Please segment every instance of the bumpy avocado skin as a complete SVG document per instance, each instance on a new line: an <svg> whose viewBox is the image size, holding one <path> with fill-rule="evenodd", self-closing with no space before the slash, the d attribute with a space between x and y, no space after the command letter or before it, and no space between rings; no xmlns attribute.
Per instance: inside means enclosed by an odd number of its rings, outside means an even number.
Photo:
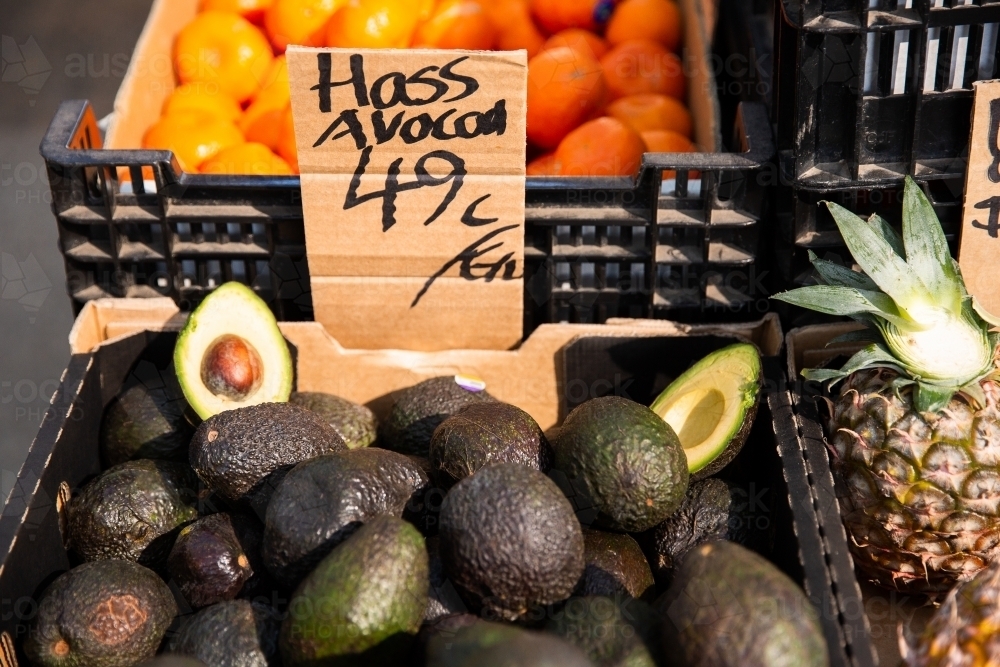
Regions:
<svg viewBox="0 0 1000 667"><path fill-rule="evenodd" d="M342 438L348 448L353 449L371 446L376 441L378 425L375 415L367 407L333 395L319 392L293 392L289 399L290 403L310 410L321 416Z"/></svg>
<svg viewBox="0 0 1000 667"><path fill-rule="evenodd" d="M277 655L277 644L280 625L277 612L267 605L240 600L232 600L218 603L205 608L186 619L169 642L167 652L193 657L213 667L267 667L269 661Z"/></svg>
<svg viewBox="0 0 1000 667"><path fill-rule="evenodd" d="M111 466L133 459L158 459L186 461L188 445L195 430L192 420L193 415L178 383L172 364L161 370L150 360L141 358L119 392L106 408L99 436L101 452L107 466Z"/></svg>
<svg viewBox="0 0 1000 667"><path fill-rule="evenodd" d="M685 554L697 545L713 540L726 540L756 548L765 546L769 531L761 531L756 526L756 518L750 503L758 503L758 499L751 497L752 489L748 491L735 484L714 478L691 483L691 485L680 508L670 517L656 526L641 537L658 584L664 588L669 586L674 572Z"/></svg>
<svg viewBox="0 0 1000 667"><path fill-rule="evenodd" d="M440 515L440 545L445 571L467 604L495 618L514 620L524 617L536 607L561 601L570 596L584 569L584 551L582 530L570 504L554 482L540 472L518 464L495 464L486 467L456 485L445 498Z"/></svg>
<svg viewBox="0 0 1000 667"><path fill-rule="evenodd" d="M190 463L200 478L214 491L231 503L250 502L252 491L274 472L320 455L348 449L341 437L318 415L304 408L284 403L265 403L222 412L208 419L199 426L190 444Z"/></svg>
<svg viewBox="0 0 1000 667"><path fill-rule="evenodd" d="M411 524L395 517L381 516L366 524L330 553L302 582L290 601L287 619L283 622L280 637L280 648L285 667L304 665L393 665L402 662L412 650L428 601L428 559L423 537Z"/></svg>
<svg viewBox="0 0 1000 667"><path fill-rule="evenodd" d="M585 570L576 591L577 596L606 596L617 599L630 597L644 599L650 602L655 595L655 583L650 566L638 543L630 535L588 529L584 529L585 561Z"/></svg>
<svg viewBox="0 0 1000 667"><path fill-rule="evenodd" d="M391 451L374 448L365 448L325 455L299 464L287 474L268 505L262 552L266 566L282 582L294 584L309 572L313 566L361 525L380 515L402 516L412 498L426 488L429 482L425 472L408 457Z"/></svg>
<svg viewBox="0 0 1000 667"><path fill-rule="evenodd" d="M648 603L630 598L615 598L600 596L574 597L546 623L546 630L561 637L582 650L597 667L657 667L657 657L660 653L657 616Z"/></svg>
<svg viewBox="0 0 1000 667"><path fill-rule="evenodd" d="M816 611L799 587L773 565L758 555L739 545L724 541L714 541L700 545L687 553L669 589L654 605L662 619L663 648L671 666L716 665L723 667L826 667L828 656Z"/></svg>
<svg viewBox="0 0 1000 667"><path fill-rule="evenodd" d="M564 421L555 442L556 468L563 472L572 484L585 490L598 510L597 524L608 529L629 532L640 532L652 527L672 514L681 505L689 480L686 456L675 433L658 415L646 407L622 397L609 396L591 400L575 408Z"/></svg>
<svg viewBox="0 0 1000 667"><path fill-rule="evenodd" d="M434 631L428 641L426 667L508 667L514 665L521 667L594 667L592 663L580 649L552 634L528 630L509 625L478 620L468 624L463 618L456 630L446 627Z"/></svg>
<svg viewBox="0 0 1000 667"><path fill-rule="evenodd" d="M177 606L169 589L154 572L133 562L118 560L103 560L83 564L61 575L48 587L39 603L35 622L24 644L25 651L32 663L44 667L129 667L153 657L169 625L177 612Z"/></svg>
<svg viewBox="0 0 1000 667"><path fill-rule="evenodd" d="M199 608L235 598L253 573L248 556L244 552L234 529L230 516L225 512L204 517L185 527L181 530L168 559L168 572L192 608Z"/></svg>
<svg viewBox="0 0 1000 667"><path fill-rule="evenodd" d="M483 467L493 463L517 463L545 472L549 471L554 455L542 429L529 414L513 405L494 401L467 405L443 421L435 430L431 440L429 458L437 479L448 487L469 476Z"/></svg>
<svg viewBox="0 0 1000 667"><path fill-rule="evenodd" d="M189 467L179 463L150 460L137 460L123 463L106 470L86 485L71 501L68 514L69 546L86 561L113 559L131 560L155 568L163 566L173 544L176 529L199 516L196 506L198 480Z"/></svg>
<svg viewBox="0 0 1000 667"><path fill-rule="evenodd" d="M496 400L485 391L476 392L467 390L457 384L453 376L443 376L426 380L399 392L388 417L380 429L381 446L406 454L427 457L434 430L448 417L467 405Z"/></svg>

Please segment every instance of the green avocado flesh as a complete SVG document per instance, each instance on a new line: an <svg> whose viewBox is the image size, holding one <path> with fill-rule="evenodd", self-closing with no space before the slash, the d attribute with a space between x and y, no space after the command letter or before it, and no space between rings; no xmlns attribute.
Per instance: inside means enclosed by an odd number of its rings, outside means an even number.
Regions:
<svg viewBox="0 0 1000 667"><path fill-rule="evenodd" d="M719 471L733 459L743 446L755 416L760 385L761 363L757 349L751 344L741 343L732 345L712 353L700 360L668 386L652 404L651 409L668 423L677 434L687 458L689 470L698 480Z"/></svg>
<svg viewBox="0 0 1000 667"><path fill-rule="evenodd" d="M247 287L239 283L231 282L223 285L210 294L192 314L178 338L174 352L174 362L178 380L189 404L203 420L223 411L269 402L287 402L292 389L293 366L290 352L273 315L264 302Z"/></svg>

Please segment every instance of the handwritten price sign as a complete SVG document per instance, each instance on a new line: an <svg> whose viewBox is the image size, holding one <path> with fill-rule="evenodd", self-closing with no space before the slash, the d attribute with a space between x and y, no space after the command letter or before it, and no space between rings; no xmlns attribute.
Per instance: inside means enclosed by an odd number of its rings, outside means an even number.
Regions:
<svg viewBox="0 0 1000 667"><path fill-rule="evenodd" d="M965 192L964 211L959 255L963 276L970 292L991 314L1000 315L1000 292L997 288L996 272L1000 262L1000 81L981 81L974 84L975 100Z"/></svg>
<svg viewBox="0 0 1000 667"><path fill-rule="evenodd" d="M425 350L460 348L508 349L521 340L523 321L524 187L527 54L428 50L358 50L291 47L288 52L294 122L301 176L308 260L316 318L340 342L350 348L391 348Z"/></svg>

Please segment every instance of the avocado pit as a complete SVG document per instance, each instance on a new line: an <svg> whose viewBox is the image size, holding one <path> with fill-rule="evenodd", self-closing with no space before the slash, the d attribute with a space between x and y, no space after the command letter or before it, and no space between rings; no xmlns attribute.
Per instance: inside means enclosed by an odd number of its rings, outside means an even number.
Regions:
<svg viewBox="0 0 1000 667"><path fill-rule="evenodd" d="M241 402L259 389L263 380L263 365L259 352L246 340L234 334L226 334L217 338L209 347L202 360L201 377L204 384L213 394Z"/></svg>

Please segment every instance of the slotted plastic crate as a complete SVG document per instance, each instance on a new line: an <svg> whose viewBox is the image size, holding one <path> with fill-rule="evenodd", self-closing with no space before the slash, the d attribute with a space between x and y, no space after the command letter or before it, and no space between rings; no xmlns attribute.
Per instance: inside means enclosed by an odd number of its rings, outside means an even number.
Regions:
<svg viewBox="0 0 1000 667"><path fill-rule="evenodd" d="M766 307L765 295L753 294L761 221L769 201L766 183L756 175L773 158L774 146L766 108L760 104L743 104L736 113L732 154L646 154L638 178L528 178L526 188L525 273L525 334L545 322L603 322L610 317L662 317L690 321L757 317ZM219 284L234 279L252 286L282 320L311 320L311 302L298 177L220 176L182 173L169 151L103 149L94 113L86 101L67 101L60 107L40 147L46 161L71 296L77 312L88 300L104 297L170 296L187 311ZM677 173L661 186L663 170ZM700 179L688 178L692 171L700 171Z"/></svg>

